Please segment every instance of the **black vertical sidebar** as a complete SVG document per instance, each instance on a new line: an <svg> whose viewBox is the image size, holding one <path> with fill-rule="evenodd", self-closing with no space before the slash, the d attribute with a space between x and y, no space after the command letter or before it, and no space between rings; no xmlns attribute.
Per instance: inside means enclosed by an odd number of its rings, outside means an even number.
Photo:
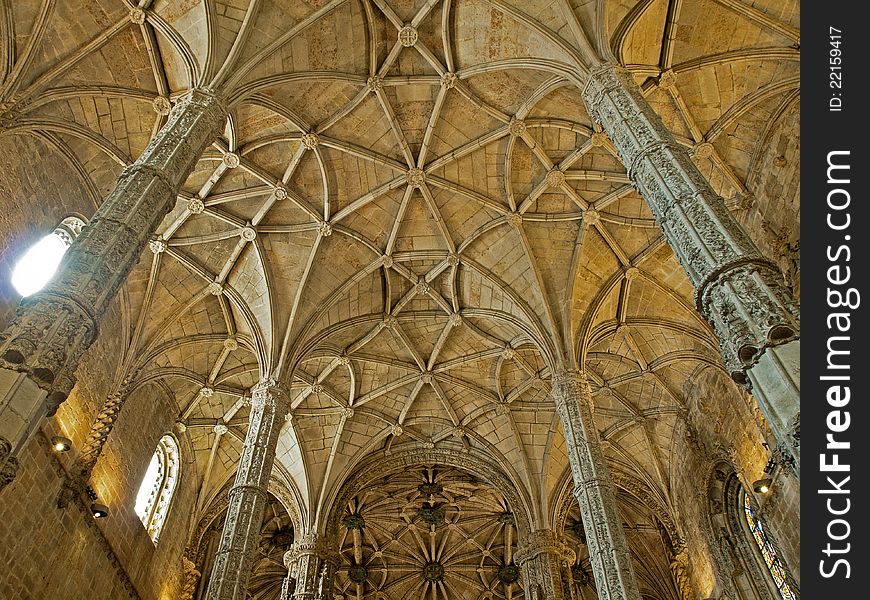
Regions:
<svg viewBox="0 0 870 600"><path fill-rule="evenodd" d="M801 29L801 285L801 393L801 597L806 598L866 598L870 575L870 539L866 525L870 499L870 415L867 408L870 391L870 285L870 213L867 209L867 181L870 177L867 147L870 100L866 88L869 33L863 17L864 2L802 2Z"/></svg>

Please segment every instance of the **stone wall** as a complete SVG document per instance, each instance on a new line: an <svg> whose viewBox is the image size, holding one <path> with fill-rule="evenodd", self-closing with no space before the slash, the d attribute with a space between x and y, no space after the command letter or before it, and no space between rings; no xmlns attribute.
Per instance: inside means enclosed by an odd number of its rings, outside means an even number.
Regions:
<svg viewBox="0 0 870 600"><path fill-rule="evenodd" d="M197 488L196 466L187 434L180 434L181 475L163 533L156 548L134 510L135 496L159 438L171 430L178 407L162 388L150 384L131 394L95 468L91 482L99 501L109 507L109 517L96 521L75 502L62 511L55 506L66 470L70 468L90 429L93 419L107 393L120 356L117 336L102 336L89 352L78 372L79 382L68 400L25 448L18 477L0 495L0 559L7 568L8 576L0 577L0 597L41 600L62 589L70 597L112 600L131 598L166 600L178 597L182 581L181 557L187 541L188 519L194 508ZM73 451L58 455L48 448L48 437L58 432L73 440ZM119 312L116 305L102 322L117 331Z"/></svg>
<svg viewBox="0 0 870 600"><path fill-rule="evenodd" d="M677 517L687 543L690 559L690 571L695 587L703 598L720 596L731 572L725 550L721 544L722 532L717 529L721 519L711 519L711 507L724 498L708 498L708 480L716 463L723 461L735 467L745 488L764 476L763 470L771 452L763 445L773 441L754 400L743 392L723 373L717 369L706 367L701 369L685 385L684 392L689 400L688 417L677 429L671 455L673 463L674 503L679 512ZM762 515L793 577L799 582L800 523L799 500L799 486L794 478L781 471L771 492L765 497L756 496Z"/></svg>
<svg viewBox="0 0 870 600"><path fill-rule="evenodd" d="M776 261L782 270L796 298L800 298L800 100L793 103L771 127L766 138L761 144L747 183L754 196L754 201L748 209L741 212L739 220L764 254Z"/></svg>

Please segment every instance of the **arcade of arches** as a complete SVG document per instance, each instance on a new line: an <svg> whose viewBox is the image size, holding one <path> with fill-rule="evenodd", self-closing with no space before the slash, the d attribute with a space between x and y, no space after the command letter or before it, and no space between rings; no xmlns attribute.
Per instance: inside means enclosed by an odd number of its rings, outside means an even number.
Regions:
<svg viewBox="0 0 870 600"><path fill-rule="evenodd" d="M618 600L789 600L799 597L799 149L799 2L787 0L0 0L0 554L0 597L171 600ZM9 280L20 256L72 216L88 224L64 238L65 256L47 287L22 299Z"/></svg>

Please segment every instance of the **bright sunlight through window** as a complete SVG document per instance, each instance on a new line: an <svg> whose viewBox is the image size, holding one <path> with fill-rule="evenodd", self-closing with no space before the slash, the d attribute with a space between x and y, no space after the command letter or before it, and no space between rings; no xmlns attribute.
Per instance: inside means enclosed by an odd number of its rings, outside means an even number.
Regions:
<svg viewBox="0 0 870 600"><path fill-rule="evenodd" d="M35 244L19 259L12 273L11 282L17 292L23 296L29 296L42 289L54 275L63 256L84 225L84 222L76 217L68 217L50 234L45 236Z"/></svg>
<svg viewBox="0 0 870 600"><path fill-rule="evenodd" d="M146 528L152 540L156 545L164 524L178 479L179 458L177 445L175 439L169 435L165 435L159 442L139 489L134 508L136 513Z"/></svg>

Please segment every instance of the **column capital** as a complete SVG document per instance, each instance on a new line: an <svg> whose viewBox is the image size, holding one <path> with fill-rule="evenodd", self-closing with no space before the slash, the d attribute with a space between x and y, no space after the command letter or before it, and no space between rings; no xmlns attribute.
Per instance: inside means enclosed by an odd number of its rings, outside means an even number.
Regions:
<svg viewBox="0 0 870 600"><path fill-rule="evenodd" d="M293 543L288 551L284 555L284 565L289 568L292 564L302 556L307 555L313 555L323 560L330 562L337 562L339 559L333 544L324 535L316 533L309 533L304 535Z"/></svg>
<svg viewBox="0 0 870 600"><path fill-rule="evenodd" d="M553 530L544 529L531 532L524 541L523 545L518 548L515 554L516 563L521 565L528 561L542 554L547 554L553 557L557 557L561 560L569 563L573 563L576 557L575 551L568 546Z"/></svg>
<svg viewBox="0 0 870 600"><path fill-rule="evenodd" d="M280 412L285 412L289 411L290 405L290 399L289 394L285 387L274 378L269 377L260 381L252 388L251 406L254 408L273 407Z"/></svg>

